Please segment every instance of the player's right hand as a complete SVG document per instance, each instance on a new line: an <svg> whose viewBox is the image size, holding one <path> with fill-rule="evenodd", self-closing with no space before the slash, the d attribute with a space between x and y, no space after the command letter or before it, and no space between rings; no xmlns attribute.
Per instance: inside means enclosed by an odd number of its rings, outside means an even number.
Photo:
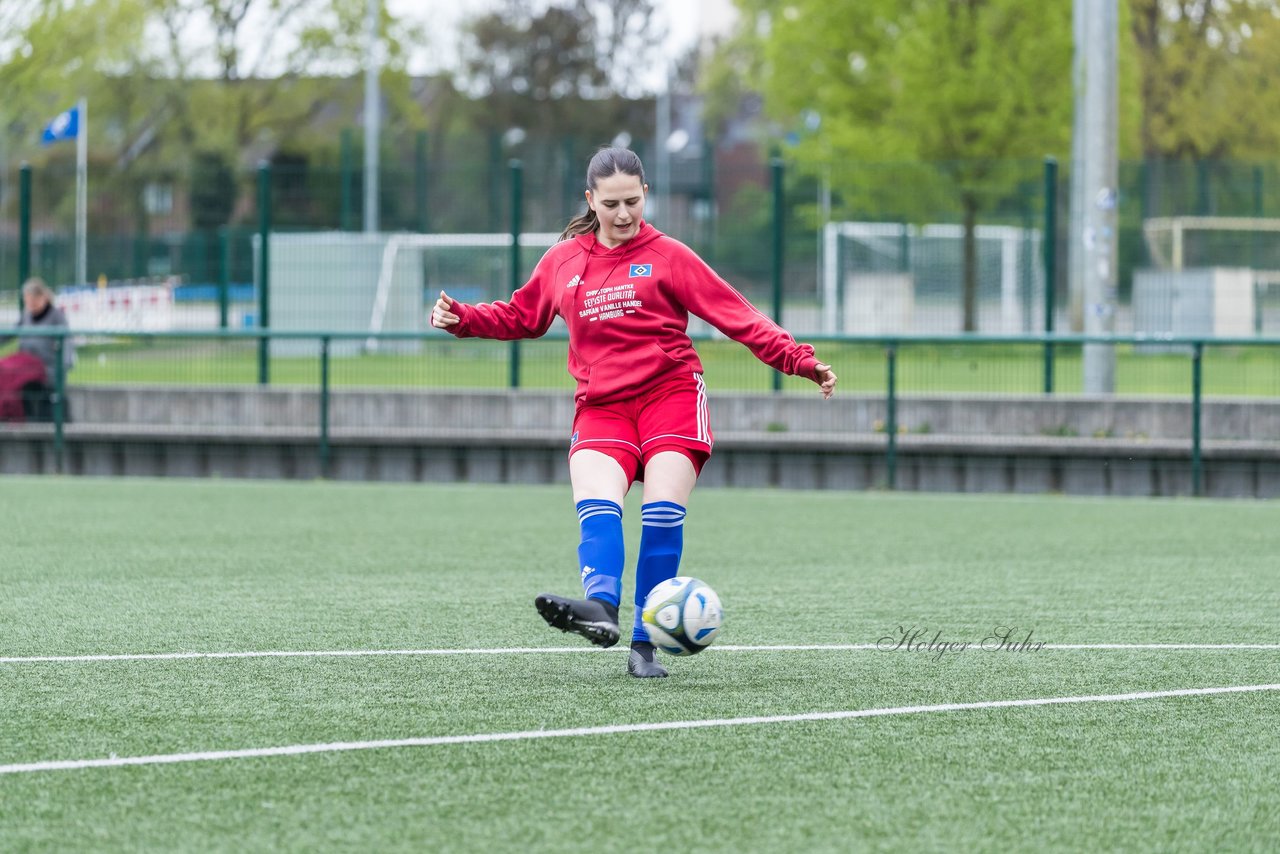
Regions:
<svg viewBox="0 0 1280 854"><path fill-rule="evenodd" d="M433 327L443 329L455 325L459 322L459 316L452 311L454 300L442 290L432 310L431 321Z"/></svg>

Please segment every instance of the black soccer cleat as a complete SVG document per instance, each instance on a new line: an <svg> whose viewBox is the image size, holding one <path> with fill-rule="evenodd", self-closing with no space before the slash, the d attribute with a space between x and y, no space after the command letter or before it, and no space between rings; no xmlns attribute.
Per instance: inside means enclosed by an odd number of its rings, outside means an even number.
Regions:
<svg viewBox="0 0 1280 854"><path fill-rule="evenodd" d="M660 678L668 676L668 670L656 660L655 647L650 643L645 642L633 641L630 650L627 669L629 675L638 678Z"/></svg>
<svg viewBox="0 0 1280 854"><path fill-rule="evenodd" d="M546 622L554 628L581 635L597 646L612 647L618 642L620 635L616 607L596 599L571 599L551 594L540 594L535 599L535 607Z"/></svg>

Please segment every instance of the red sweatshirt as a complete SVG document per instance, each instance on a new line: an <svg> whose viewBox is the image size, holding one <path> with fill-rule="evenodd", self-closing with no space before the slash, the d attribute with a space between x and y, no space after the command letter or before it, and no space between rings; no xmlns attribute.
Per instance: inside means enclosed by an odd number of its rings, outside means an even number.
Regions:
<svg viewBox="0 0 1280 854"><path fill-rule="evenodd" d="M461 320L447 330L456 336L508 340L539 337L547 332L557 314L565 319L569 334L568 371L577 381L576 403L603 403L631 397L676 374L704 370L687 331L689 313L708 321L727 336L747 346L764 363L787 374L814 379L817 360L810 345L798 343L719 276L688 247L643 222L636 237L610 250L599 243L593 233L562 241L547 251L526 283L507 301L470 305L455 301L451 309Z"/></svg>

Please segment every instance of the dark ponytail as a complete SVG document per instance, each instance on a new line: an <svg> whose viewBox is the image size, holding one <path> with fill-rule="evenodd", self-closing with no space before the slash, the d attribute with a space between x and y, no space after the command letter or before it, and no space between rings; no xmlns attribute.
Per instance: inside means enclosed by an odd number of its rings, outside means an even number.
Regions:
<svg viewBox="0 0 1280 854"><path fill-rule="evenodd" d="M628 149L617 147L604 147L595 154L589 164L587 172L587 188L594 192L600 180L616 174L630 175L638 178L642 186L646 183L642 162L636 154ZM595 232L599 226L599 220L595 211L588 205L586 212L571 219L560 236L562 241L576 236Z"/></svg>
<svg viewBox="0 0 1280 854"><path fill-rule="evenodd" d="M570 220L559 238L560 242L580 235L594 233L599 226L599 220L595 211L588 206L585 212Z"/></svg>

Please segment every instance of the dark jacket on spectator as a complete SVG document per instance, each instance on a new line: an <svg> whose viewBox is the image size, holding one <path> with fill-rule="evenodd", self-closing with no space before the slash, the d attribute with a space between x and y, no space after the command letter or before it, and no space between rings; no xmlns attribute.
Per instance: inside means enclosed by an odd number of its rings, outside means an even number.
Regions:
<svg viewBox="0 0 1280 854"><path fill-rule="evenodd" d="M53 384L56 376L57 338L46 336L24 336L18 335L18 350L36 356L45 366L47 383ZM44 327L51 328L68 326L66 315L60 308L50 304L38 315L33 316L29 311L24 311L18 322L18 326ZM71 337L67 335L64 339L63 360L64 368L69 371L75 363L75 349ZM8 343L14 336L0 336L0 347Z"/></svg>

